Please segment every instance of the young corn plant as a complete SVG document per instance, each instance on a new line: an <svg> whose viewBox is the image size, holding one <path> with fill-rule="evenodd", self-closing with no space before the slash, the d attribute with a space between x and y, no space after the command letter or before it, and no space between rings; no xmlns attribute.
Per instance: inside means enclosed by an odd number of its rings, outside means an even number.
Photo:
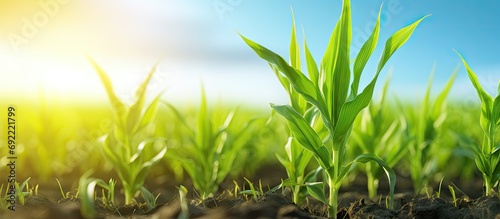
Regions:
<svg viewBox="0 0 500 219"><path fill-rule="evenodd" d="M407 105L404 107L400 104L405 115L406 125L403 132L405 136L402 139L402 144L409 149L408 158L410 170L410 174L413 184L415 194L420 193L423 188L428 186L429 182L436 172L436 168L439 156L436 156L436 153L442 155L440 150L446 146L446 142L443 139L443 135L447 133L443 124L447 116L446 103L447 96L453 84L455 78L458 72L458 67L454 72L441 92L432 103L431 100L431 89L434 73L434 69L431 74L423 101L418 107Z"/></svg>
<svg viewBox="0 0 500 219"><path fill-rule="evenodd" d="M96 218L95 205L96 200L100 201L101 205L106 208L112 209L116 209L114 202L115 196L115 189L116 181L112 179L107 183L100 179L92 178L88 178L91 172L87 172L79 179L79 186L78 191L79 197L81 204L81 214L86 218ZM97 198L95 190L97 186L102 187L102 198Z"/></svg>
<svg viewBox="0 0 500 219"><path fill-rule="evenodd" d="M480 147L471 147L475 154L475 162L480 172L482 173L484 181L486 195L491 195L495 194L494 188L500 179L500 120L500 81L499 79L498 92L495 98L494 98L487 93L480 84L476 75L472 70L463 57L459 54L460 57L467 71L469 78L475 89L481 101L481 107L480 124L484 132L482 146Z"/></svg>
<svg viewBox="0 0 500 219"><path fill-rule="evenodd" d="M130 204L135 201L134 197L140 190L152 166L163 158L167 150L164 138L152 138L148 131L153 124L161 94L156 97L149 105L145 105L146 98L145 93L148 83L152 77L156 67L153 67L146 78L138 88L135 93L133 102L130 106L126 106L116 95L113 89L112 83L106 73L92 60L91 60L108 94L113 110L113 119L114 123L110 132L106 134L100 139L102 144L101 150L103 155L113 166L119 177L122 184L125 195L125 204Z"/></svg>
<svg viewBox="0 0 500 219"><path fill-rule="evenodd" d="M323 124L329 135L326 139L321 139L319 133L313 129L305 116L289 105L270 105L273 109L287 120L293 136L302 147L311 152L318 163L325 172L327 184L329 188L328 199L322 189L322 183L307 184L308 191L311 195L328 205L328 217L337 217L338 192L344 178L353 168L355 163L373 161L379 164L385 171L389 179L390 187L390 207L393 207L393 195L396 177L394 171L382 160L374 154L362 154L346 164L345 160L346 144L350 136L353 122L360 111L368 105L372 97L374 88L380 72L394 52L402 46L410 37L417 26L425 17L398 31L388 39L374 77L362 92L358 93L359 83L362 72L378 41L380 24L380 13L373 31L369 38L364 44L354 62L353 79L351 84L350 47L352 29L350 0L344 0L341 16L334 30L319 69L313 67L315 62L312 56L306 52L306 59L311 63L308 72L311 78L307 78L301 70L289 65L282 57L268 49L242 36L243 40L262 58L279 71L281 75L287 79L293 89L317 110Z"/></svg>
<svg viewBox="0 0 500 219"><path fill-rule="evenodd" d="M386 104L386 96L390 80L388 78L383 88L380 98L378 102L371 102L367 108L363 111L361 116L356 121L352 134L353 146L359 147L364 154L375 154L381 157L387 164L391 168L397 164L404 156L407 152L407 147L403 146L400 142L399 136L403 133L401 127L405 123L399 123L399 118L396 116L389 114L394 112ZM367 176L367 185L369 198L373 199L376 198L380 175L384 172L378 166L371 163L366 163L364 170Z"/></svg>
<svg viewBox="0 0 500 219"><path fill-rule="evenodd" d="M204 90L202 88L201 103L196 123L193 127L187 118L180 113L174 106L166 103L173 112L187 132L182 136L188 140L183 142L181 146L171 149L172 152L168 157L178 162L191 179L194 187L199 193L202 199L213 196L218 190L219 186L226 177L234 171L233 166L236 165L239 152L244 148L248 133L247 131L254 119L238 127L233 127L235 111L227 113L220 109L210 113L208 106Z"/></svg>
<svg viewBox="0 0 500 219"><path fill-rule="evenodd" d="M283 156L277 153L276 155L280 163L285 167L288 177L282 184L286 185L291 189L293 202L297 204L301 204L307 195L307 189L303 186L304 184L316 181L316 176L319 171L313 170L306 174L306 169L312 157L312 153L305 149L295 138L289 137L285 146L286 156ZM280 73L278 69L275 66L271 65L272 69L285 89L289 96L290 106L304 118L311 127L317 127L315 130L318 132L323 131L322 135L319 136L325 138L328 133L324 131L325 129L318 128L319 122L317 118L317 113L312 104L308 103L293 87L286 77ZM290 44L290 67L301 70L300 59L300 50L296 36L295 20L292 11L292 30ZM308 69L318 69L312 59L307 59L307 65ZM309 74L309 80L316 80L311 78L319 74ZM310 55L310 52L306 44L305 47L305 53ZM293 136L293 132L288 135Z"/></svg>

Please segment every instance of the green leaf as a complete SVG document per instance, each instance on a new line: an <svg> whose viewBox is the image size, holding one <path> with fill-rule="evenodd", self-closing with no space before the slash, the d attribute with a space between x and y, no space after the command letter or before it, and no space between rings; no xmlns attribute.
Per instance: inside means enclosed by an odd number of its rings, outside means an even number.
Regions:
<svg viewBox="0 0 500 219"><path fill-rule="evenodd" d="M292 7L291 9L292 13L292 30L290 44L290 63L293 68L301 70L300 63L300 51L296 37L295 19Z"/></svg>
<svg viewBox="0 0 500 219"><path fill-rule="evenodd" d="M459 67L457 66L454 71L452 75L448 81L445 87L436 99L434 103L434 106L433 117L436 118L444 111L443 106L444 106L444 102L451 88L458 73L459 69Z"/></svg>
<svg viewBox="0 0 500 219"><path fill-rule="evenodd" d="M318 176L318 174L322 171L321 167L319 167L317 168L312 170L307 174L306 175L304 178L304 182L315 182L317 180Z"/></svg>
<svg viewBox="0 0 500 219"><path fill-rule="evenodd" d="M339 20L332 34L326 51L322 61L323 70L325 79L323 93L325 95L325 99L329 114L328 115L330 120L334 124L337 122L340 112L342 106L346 101L350 80L350 61L349 57L350 53L351 31L351 23L350 0L343 0L343 9Z"/></svg>
<svg viewBox="0 0 500 219"><path fill-rule="evenodd" d="M138 145L136 153L129 159L129 163L131 164L136 161L139 157L143 158L144 157L142 154L143 152L146 148L146 146L151 145L150 147L154 147L150 144L153 144L159 141L164 141L168 140L166 138L158 137L156 138L151 138L144 140ZM159 154L156 155L161 157L159 159L163 158L163 155L165 154L166 150L166 145ZM163 153L163 149L165 150ZM160 154L164 154L162 155Z"/></svg>
<svg viewBox="0 0 500 219"><path fill-rule="evenodd" d="M380 167L384 169L385 172L388 179L389 185L389 208L393 210L394 204L394 192L396 181L396 175L395 173L381 158L374 154L362 154L355 158L353 162L358 162L365 163L371 161L373 161L377 163Z"/></svg>
<svg viewBox="0 0 500 219"><path fill-rule="evenodd" d="M274 66L287 77L290 82L295 90L299 93L309 102L317 107L321 111L323 115L328 115L326 106L323 99L321 94L317 87L299 70L295 69L287 64L280 56L266 48L248 39L243 36L241 36L244 41L263 59L267 61ZM327 127L332 125L326 124Z"/></svg>
<svg viewBox="0 0 500 219"><path fill-rule="evenodd" d="M196 128L196 143L199 148L210 145L210 143L211 123L208 116L208 110L205 92L203 85L202 84L201 95L201 101Z"/></svg>
<svg viewBox="0 0 500 219"><path fill-rule="evenodd" d="M123 116L126 111L126 107L116 95L114 92L112 83L108 76L105 72L92 58L88 57L87 57L92 64L99 76L101 80L101 81L105 88L114 110L119 116L119 118L123 118Z"/></svg>
<svg viewBox="0 0 500 219"><path fill-rule="evenodd" d="M190 136L189 140L190 139L194 139L195 133L194 133L184 117L173 105L164 101L160 101L172 110L175 116L180 122L180 124L184 126L188 132L188 136ZM192 143L195 144L197 143L193 141Z"/></svg>
<svg viewBox="0 0 500 219"><path fill-rule="evenodd" d="M493 104L492 115L492 123L498 127L496 128L500 128L500 96L497 96L494 100Z"/></svg>
<svg viewBox="0 0 500 219"><path fill-rule="evenodd" d="M372 80L364 89L361 94L357 96L352 100L344 104L340 112L339 118L343 118L337 122L334 131L334 142L342 142L347 136L348 132L354 121L358 113L364 108L368 105L373 95L373 91L377 80L381 70L385 64L395 51L403 45L409 38L417 26L427 15L412 24L398 31L392 36L387 40L385 48L381 59L379 63L379 66L374 78Z"/></svg>
<svg viewBox="0 0 500 219"><path fill-rule="evenodd" d="M481 100L482 103L487 106L490 106L492 98L491 97L488 93L486 93L479 82L477 77L476 75L469 66L465 60L460 53L457 52L457 53L460 57L468 73L468 75L478 95Z"/></svg>
<svg viewBox="0 0 500 219"><path fill-rule="evenodd" d="M322 141L313 129L309 125L305 119L294 109L287 105L271 105L272 108L286 119L292 132L299 143L302 146L306 149L312 152L314 156L318 158L321 166L327 169L330 167L332 162L327 149L322 145ZM326 154L324 153L326 149Z"/></svg>
<svg viewBox="0 0 500 219"><path fill-rule="evenodd" d="M148 125L153 122L156 116L158 109L158 105L160 101L160 98L163 92L162 92L151 102L145 111L143 116L142 117L139 125L137 129L138 130Z"/></svg>
<svg viewBox="0 0 500 219"><path fill-rule="evenodd" d="M288 173L288 171L292 170L293 168L292 163L286 158L281 155L276 153L276 156L278 160L286 170L288 174L289 175L293 174L292 173Z"/></svg>
<svg viewBox="0 0 500 219"><path fill-rule="evenodd" d="M323 204L328 205L329 205L327 198L326 198L323 190L324 186L323 183L318 182L316 183L307 183L306 186L307 190L310 195L323 203Z"/></svg>
<svg viewBox="0 0 500 219"><path fill-rule="evenodd" d="M288 121L291 129L300 145L306 147L311 151L315 152L315 148L319 148L322 144L321 140L313 129L309 125L305 119L293 108L287 105L277 105L271 104L271 107Z"/></svg>
<svg viewBox="0 0 500 219"><path fill-rule="evenodd" d="M136 132L138 128L140 123L139 119L142 113L142 109L146 98L145 94L146 92L147 86L153 75L156 70L157 64L150 70L150 71L147 76L144 80L139 86L135 92L134 97L134 101L132 105L130 106L127 117L127 131L130 133L134 133Z"/></svg>
<svg viewBox="0 0 500 219"><path fill-rule="evenodd" d="M305 56L307 65L308 73L310 79L315 86L318 87L319 79L319 73L318 68L316 62L313 57L307 45L305 36L304 35L304 40Z"/></svg>
<svg viewBox="0 0 500 219"><path fill-rule="evenodd" d="M365 66L376 47L378 41L380 29L380 15L382 11L382 6L381 6L376 22L375 26L369 38L363 45L355 60L354 67L354 77L353 81L351 85L351 94L349 99L353 99L357 95L359 84L360 79Z"/></svg>
<svg viewBox="0 0 500 219"><path fill-rule="evenodd" d="M380 72L385 65L386 63L396 50L406 43L406 42L410 37L415 29L423 19L431 15L426 15L408 26L401 29L392 35L386 42L385 48L378 66L377 71L378 72Z"/></svg>
<svg viewBox="0 0 500 219"><path fill-rule="evenodd" d="M293 186L300 185L292 179L285 179L287 180L283 180L281 184L283 187L289 186Z"/></svg>

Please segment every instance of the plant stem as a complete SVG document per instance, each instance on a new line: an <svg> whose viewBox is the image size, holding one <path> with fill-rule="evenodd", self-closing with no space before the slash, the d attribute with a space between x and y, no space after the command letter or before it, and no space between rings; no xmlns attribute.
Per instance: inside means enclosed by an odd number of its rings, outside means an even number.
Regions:
<svg viewBox="0 0 500 219"><path fill-rule="evenodd" d="M368 162L369 163L366 163L367 184L369 196L370 199L372 199L376 198L377 194L378 183L376 178L375 177L373 172L373 168L372 163Z"/></svg>
<svg viewBox="0 0 500 219"><path fill-rule="evenodd" d="M485 183L485 193L486 191L485 195L487 196L491 194L492 193L494 193L492 189L491 181L490 177L485 174L483 174L483 176Z"/></svg>
<svg viewBox="0 0 500 219"><path fill-rule="evenodd" d="M338 149L336 150L334 145L333 154L333 172L327 171L328 182L329 190L329 199L328 216L331 218L336 218L337 216L338 193L338 189L336 185L336 179L339 174L340 166L341 165L340 160L340 153Z"/></svg>
<svg viewBox="0 0 500 219"><path fill-rule="evenodd" d="M125 197L125 205L131 204L133 201L133 194L132 194L126 189L124 189Z"/></svg>
<svg viewBox="0 0 500 219"><path fill-rule="evenodd" d="M297 205L301 204L298 202L300 201L299 198L300 200L299 196L300 190L300 185L296 185L298 186L294 186L293 193L293 202Z"/></svg>
<svg viewBox="0 0 500 219"><path fill-rule="evenodd" d="M335 184L335 180L333 177L329 176L328 175L329 191L329 197L328 216L329 218L333 218L336 219L337 217L337 210L338 192L338 188L336 188Z"/></svg>

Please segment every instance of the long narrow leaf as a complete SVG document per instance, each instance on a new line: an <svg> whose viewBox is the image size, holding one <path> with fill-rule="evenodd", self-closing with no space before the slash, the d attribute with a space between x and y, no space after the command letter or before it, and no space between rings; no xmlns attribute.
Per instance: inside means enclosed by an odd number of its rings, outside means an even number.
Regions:
<svg viewBox="0 0 500 219"><path fill-rule="evenodd" d="M339 119L339 115L342 107L346 100L348 93L349 88L351 71L350 70L350 50L352 30L351 17L351 13L350 0L344 0L343 3L344 4L342 13L341 18L339 22L341 26L339 30L340 32L338 37L339 41L337 41L338 45L338 54L336 58L335 63L333 82L334 87L332 92L333 100L333 109L331 117L334 124L336 124Z"/></svg>
<svg viewBox="0 0 500 219"><path fill-rule="evenodd" d="M301 70L300 69L300 51L297 40L296 35L295 18L292 7L291 9L292 13L292 29L290 45L290 63L293 68Z"/></svg>
<svg viewBox="0 0 500 219"><path fill-rule="evenodd" d="M383 55L379 63L379 66L374 78L372 80L362 92L351 101L348 101L342 108L339 116L343 120L339 120L335 127L334 134L334 142L339 142L343 140L347 135L347 133L354 121L354 120L359 112L368 105L373 95L373 91L377 80L381 70L385 64L395 51L403 45L410 37L414 30L423 19L428 16L423 17L412 24L398 31L387 40Z"/></svg>
<svg viewBox="0 0 500 219"><path fill-rule="evenodd" d="M299 70L295 69L287 64L280 56L266 48L248 39L243 36L241 36L244 41L262 58L272 64L281 72L286 75L289 80L296 91L300 93L306 100L317 107L324 115L328 115L325 103L320 92L308 78Z"/></svg>
<svg viewBox="0 0 500 219"><path fill-rule="evenodd" d="M389 58L393 55L395 51L405 44L421 21L431 15L426 15L408 26L401 29L395 33L386 41L385 48L378 66L377 71L378 72L380 72L385 65Z"/></svg>
<svg viewBox="0 0 500 219"><path fill-rule="evenodd" d="M306 41L306 37L304 35L304 42L305 56L307 65L308 73L310 79L316 87L320 87L318 86L319 80L319 73L318 68L316 62L313 57L307 45Z"/></svg>
<svg viewBox="0 0 500 219"><path fill-rule="evenodd" d="M319 161L322 167L328 169L331 165L331 159L328 155L328 150L322 145L322 141L313 129L309 125L305 119L294 109L287 105L271 105L272 108L286 119L292 132L301 146L312 152L314 156L320 158Z"/></svg>
<svg viewBox="0 0 500 219"><path fill-rule="evenodd" d="M354 73L353 77L353 81L351 85L351 94L349 99L351 100L357 95L359 84L360 78L364 69L370 57L374 51L377 45L379 36L380 28L380 15L382 11L382 6L381 6L376 22L375 26L369 38L363 45L355 60L353 73Z"/></svg>
<svg viewBox="0 0 500 219"><path fill-rule="evenodd" d="M126 110L126 108L124 104L116 95L113 88L111 81L108 76L105 72L92 58L88 57L87 57L90 61L98 74L101 80L101 81L105 88L109 98L112 104L113 109L121 116Z"/></svg>
<svg viewBox="0 0 500 219"><path fill-rule="evenodd" d="M436 118L438 117L440 113L444 111L443 106L444 108L444 104L446 97L447 97L457 75L459 70L459 67L457 66L454 71L452 75L449 79L445 86L445 87L438 96L434 102L433 117Z"/></svg>

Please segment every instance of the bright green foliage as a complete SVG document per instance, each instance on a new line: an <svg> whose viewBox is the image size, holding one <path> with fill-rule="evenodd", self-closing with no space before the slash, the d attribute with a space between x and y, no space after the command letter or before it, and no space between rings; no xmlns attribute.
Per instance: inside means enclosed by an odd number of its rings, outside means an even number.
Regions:
<svg viewBox="0 0 500 219"><path fill-rule="evenodd" d="M177 146L172 146L172 152L167 156L172 160L176 160L191 179L195 188L199 193L203 199L213 196L217 191L220 184L233 170L233 166L237 165L237 159L240 151L244 147L249 136L248 130L255 119L236 127L234 123L235 110L228 113L221 111L209 112L204 90L202 89L201 103L198 116L195 125L191 125L189 120L186 119L176 108L169 104L167 104L172 110L180 122L184 127L185 133L181 136L188 139Z"/></svg>
<svg viewBox="0 0 500 219"><path fill-rule="evenodd" d="M155 196L146 188L145 187L141 187L141 193L144 199L146 205L149 211L153 210L157 205L157 199L159 198L160 194L159 194Z"/></svg>
<svg viewBox="0 0 500 219"><path fill-rule="evenodd" d="M108 94L113 110L113 119L114 123L110 133L104 135L101 139L102 145L101 149L104 156L113 166L117 173L122 183L125 194L125 204L133 203L135 194L141 189L151 167L163 158L167 149L163 139L159 138L152 138L148 132L147 128L153 124L156 114L160 96L159 94L149 105L145 105L146 98L145 93L148 84L156 68L154 67L136 91L133 102L130 106L127 106L115 95L112 84L106 73L93 61L91 60Z"/></svg>
<svg viewBox="0 0 500 219"><path fill-rule="evenodd" d="M30 187L28 182L32 178L30 177L21 183L15 182L14 181L15 190L14 194L9 194L10 192L10 187L9 189L10 184L4 185L3 183L0 187L0 214L2 210L7 210L13 204L10 201L11 195L15 195L16 198L17 196L17 201L15 201L21 205L25 205L25 200L29 197L34 195L37 196L38 194L38 185L31 187ZM3 190L5 186L5 193Z"/></svg>
<svg viewBox="0 0 500 219"><path fill-rule="evenodd" d="M279 162L286 168L288 179L284 181L284 185L289 185L292 191L293 197L293 201L298 204L301 204L307 194L307 189L303 186L307 183L316 181L317 172L314 170L306 174L306 168L312 157L312 153L307 150L295 139L290 137L285 145L286 157L276 153ZM304 117L311 127L318 127L319 122L317 117L315 117L316 112L314 110L313 105L307 102L293 87L286 77L280 73L278 69L275 66L271 65L271 67L289 96L291 106ZM300 51L296 37L295 21L293 17L290 47L290 66L296 69L300 70ZM317 66L309 51L306 43L304 42L306 56L307 66L310 72L309 79L317 81ZM320 131L325 129L318 128L316 130ZM289 135L292 136L293 132Z"/></svg>
<svg viewBox="0 0 500 219"><path fill-rule="evenodd" d="M442 136L447 133L444 130L443 123L447 117L446 102L446 98L451 88L458 71L458 67L448 81L444 88L434 101L431 101L431 88L433 79L434 71L432 72L424 98L422 103L416 107L409 105L404 106L400 105L403 109L406 126L404 126L402 145L409 148L408 158L410 169L410 173L415 193L418 194L424 187L428 186L430 178L435 174L439 156L435 156L446 146Z"/></svg>
<svg viewBox="0 0 500 219"><path fill-rule="evenodd" d="M98 200L102 203L102 207L106 207L111 209L115 208L114 202L115 194L115 189L116 181L111 178L107 184L103 180L94 178L88 178L91 172L89 171L82 176L79 181L79 187L78 189L79 193L79 197L81 205L81 213L84 218L95 218L96 214L95 209L95 201ZM102 187L102 198L96 198L96 194L95 190L97 186ZM104 191L106 189L107 193Z"/></svg>
<svg viewBox="0 0 500 219"><path fill-rule="evenodd" d="M424 18L420 19L414 23L398 31L388 39L374 78L361 93L358 93L359 82L362 72L378 41L380 21L380 15L377 21L374 30L361 49L354 63L352 84L350 79L351 74L349 53L352 27L350 1L345 0L340 19L334 30L319 70L312 67L308 70L313 80L308 79L301 70L289 65L282 57L262 46L242 36L242 38L260 57L269 62L271 66L277 69L293 88L300 95L317 110L329 135L327 139L321 139L319 134L311 127L309 121L293 107L288 105L272 105L273 109L287 120L293 136L301 146L310 151L321 167L325 171L329 188L329 196L328 200L317 191L321 189L321 184L308 185L308 189L311 195L328 204L330 217L336 217L338 192L343 179L352 169L354 163L374 161L384 168L389 179L391 197L389 206L393 205L393 191L395 184L395 175L391 168L375 154L361 154L344 167L344 158L346 150L346 145L352 129L352 125L359 112L369 104L379 73L396 50L402 46L409 38L416 27Z"/></svg>
<svg viewBox="0 0 500 219"><path fill-rule="evenodd" d="M400 127L405 124L399 124L399 118L394 113L392 109L386 104L386 95L390 80L388 79L383 88L379 102L371 102L369 106L365 109L355 122L352 135L353 146L360 148L363 153L368 153L380 156L387 164L391 168L396 165L407 152L407 148L400 144L400 138L402 130ZM378 181L380 176L383 172L379 166L372 163L366 163L364 170L367 175L367 182L369 198L374 199L377 195Z"/></svg>
<svg viewBox="0 0 500 219"><path fill-rule="evenodd" d="M437 171L435 175L434 181L440 177L445 177L445 179L460 178L460 181L465 182L475 179L475 173L477 170L475 163L469 161L474 160L475 155L469 147L476 147L482 141L483 133L482 129L477 121L477 117L480 113L480 105L476 103L467 103L463 101L458 102L451 99L447 101L446 118L441 127L446 134L441 136L438 140L441 142L440 147L435 147L431 154L438 157L437 167ZM459 97L463 100L465 98Z"/></svg>
<svg viewBox="0 0 500 219"><path fill-rule="evenodd" d="M495 98L491 96L484 90L479 82L477 77L462 56L459 54L467 71L470 80L476 90L481 102L481 107L480 124L484 132L482 146L480 147L471 147L476 155L475 161L478 168L483 175L485 187L485 191L487 195L495 194L493 189L500 179L500 164L499 166L500 157L500 83L499 79L498 92Z"/></svg>

